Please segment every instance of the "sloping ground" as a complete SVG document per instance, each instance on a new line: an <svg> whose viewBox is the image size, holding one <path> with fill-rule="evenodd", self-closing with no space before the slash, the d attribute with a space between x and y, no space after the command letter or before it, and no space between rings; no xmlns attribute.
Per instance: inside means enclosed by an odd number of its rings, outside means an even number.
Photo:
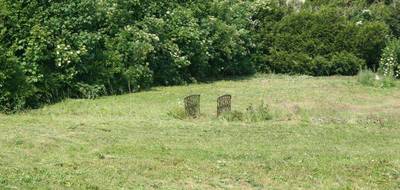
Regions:
<svg viewBox="0 0 400 190"><path fill-rule="evenodd" d="M307 189L395 189L400 187L400 87L385 89L361 86L352 77L338 77L322 78L264 75L248 79L178 87L158 88L145 92L115 97L107 97L96 100L70 100L37 110L10 116L0 115L0 185L1 189L151 189L263 189L267 188L280 189L296 188ZM233 95L233 109L243 111L251 104L257 105L263 102L269 105L273 116L273 120L255 123L243 122L231 122L215 117L216 97L228 93ZM195 120L180 120L169 116L168 112L182 106L182 98L191 93L202 93L202 118Z"/></svg>

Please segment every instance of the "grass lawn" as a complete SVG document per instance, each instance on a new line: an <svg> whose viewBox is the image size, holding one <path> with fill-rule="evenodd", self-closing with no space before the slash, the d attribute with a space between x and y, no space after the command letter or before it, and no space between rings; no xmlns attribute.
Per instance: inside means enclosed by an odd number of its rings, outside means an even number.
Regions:
<svg viewBox="0 0 400 190"><path fill-rule="evenodd" d="M40 109L14 115L0 115L0 189L400 189L400 82L396 87L384 89L359 85L355 77L329 77L317 78L300 76L261 75L247 79L186 86L154 88L146 92L102 98L95 100L69 100ZM270 106L272 120L259 122L233 122L216 118L216 97L227 93L233 95L233 110L244 111L250 104L257 105L263 102ZM201 94L203 116L195 120L187 119L181 120L168 115L170 111L183 106L182 99L188 94Z"/></svg>

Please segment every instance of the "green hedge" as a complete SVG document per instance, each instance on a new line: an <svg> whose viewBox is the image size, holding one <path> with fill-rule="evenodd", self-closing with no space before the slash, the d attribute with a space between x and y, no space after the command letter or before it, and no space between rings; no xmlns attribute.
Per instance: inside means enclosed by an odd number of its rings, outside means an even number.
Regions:
<svg viewBox="0 0 400 190"><path fill-rule="evenodd" d="M265 58L259 63L262 70L280 73L284 73L316 75L333 75L337 74L348 75L353 75L357 73L359 69L365 66L372 68L377 68L382 50L385 46L386 38L389 34L388 26L384 22L378 21L359 21L351 20L343 14L341 10L337 8L326 7L317 11L306 9L295 13L289 14L276 23L274 28L271 32L270 45L268 52L264 54ZM337 61L339 57L346 59L348 63L343 63L343 61Z"/></svg>
<svg viewBox="0 0 400 190"><path fill-rule="evenodd" d="M351 53L345 52L338 52L331 54L326 57L322 56L311 57L310 55L304 53L281 51L272 51L268 61L272 64L268 66L271 71L278 73L303 74L317 76L342 75L353 75L357 74L360 69L365 68L366 64L364 60L359 58L355 55Z"/></svg>

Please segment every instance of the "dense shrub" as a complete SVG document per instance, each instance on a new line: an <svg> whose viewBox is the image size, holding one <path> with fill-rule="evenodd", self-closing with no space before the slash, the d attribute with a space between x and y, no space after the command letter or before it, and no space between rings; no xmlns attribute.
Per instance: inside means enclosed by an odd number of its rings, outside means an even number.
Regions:
<svg viewBox="0 0 400 190"><path fill-rule="evenodd" d="M265 57L258 67L266 72L270 71L282 73L317 75L333 75L337 74L346 75L355 75L367 62L367 66L371 68L377 68L380 55L385 43L386 38L389 34L388 28L383 22L377 21L371 21L360 23L350 20L338 8L326 7L318 10L304 9L297 13L287 14L280 22L276 23L273 31L274 35L270 35L272 40L264 43L271 43L272 48L264 55Z"/></svg>
<svg viewBox="0 0 400 190"><path fill-rule="evenodd" d="M309 55L299 52L295 52L279 51L273 50L270 55L269 58L268 62L271 63L269 67L271 71L278 73L300 74L312 74L312 71L310 67L313 65L311 63L312 59Z"/></svg>
<svg viewBox="0 0 400 190"><path fill-rule="evenodd" d="M0 110L4 112L10 112L26 108L34 108L66 98L95 98L102 95L118 94L138 91L156 85L174 85L233 76L253 74L257 71L315 75L354 75L365 63L371 68L377 68L387 37L400 35L399 7L392 6L390 2L325 0L309 1L295 9L289 7L281 0L254 0L250 1L234 0L192 0L188 1L176 0L163 1L153 0L78 0L60 1L0 0Z"/></svg>
<svg viewBox="0 0 400 190"><path fill-rule="evenodd" d="M365 67L365 62L364 60L359 58L353 54L352 53L344 52L339 52L331 55L330 66L329 68L330 72L329 74L334 75L338 74L343 75L353 75L357 74L359 70Z"/></svg>
<svg viewBox="0 0 400 190"><path fill-rule="evenodd" d="M353 75L357 74L359 70L365 67L366 65L364 60L359 58L352 53L344 52L337 52L326 56L328 57L320 56L312 57L304 53L294 52L290 53L285 51L272 51L269 57L271 59L267 62L271 63L269 70L278 73L301 74L320 76L335 75Z"/></svg>
<svg viewBox="0 0 400 190"><path fill-rule="evenodd" d="M274 29L274 35L272 43L272 47L279 51L304 52L310 55L324 55L341 50L348 50L352 48L351 39L349 36L354 32L351 25L340 12L340 11L334 8L327 8L319 11L305 10L300 12L287 15L277 25Z"/></svg>
<svg viewBox="0 0 400 190"><path fill-rule="evenodd" d="M154 41L158 41L158 37L156 35L150 34L137 28L137 27L128 25L123 29L113 38L107 40L107 62L111 64L113 69L111 80L114 80L115 85L122 87L126 86L123 91L126 91L126 89L130 92L139 90L151 86L152 82L152 72L149 67L149 60L150 54L154 52L155 50L154 46L152 45ZM116 81L113 79L120 79L120 81Z"/></svg>
<svg viewBox="0 0 400 190"><path fill-rule="evenodd" d="M29 84L28 78L23 71L23 67L17 64L16 63L16 58L8 54L4 49L0 47L0 93L0 109L3 111L10 112L16 109L20 109L25 107L26 105L27 98L31 96L34 90L32 85Z"/></svg>
<svg viewBox="0 0 400 190"><path fill-rule="evenodd" d="M380 22L372 22L370 23L366 23L361 25L358 29L357 33L354 37L356 45L356 51L360 56L362 58L367 62L369 68L376 70L379 64L380 56L382 54L382 50L385 46L386 41L388 34L389 36L389 31L387 27L384 23Z"/></svg>
<svg viewBox="0 0 400 190"><path fill-rule="evenodd" d="M0 0L0 43L3 54L1 58L1 88L1 111L10 111L28 107L38 107L43 103L54 102L66 97L81 98L93 98L107 94L117 94L136 91L155 85L168 85L207 80L212 78L255 73L255 68L250 59L249 45L250 33L246 26L250 12L246 8L249 3L240 1L191 1L183 2L176 0L162 2L158 1L131 1L109 0L102 1L82 0L60 1L22 1Z"/></svg>
<svg viewBox="0 0 400 190"><path fill-rule="evenodd" d="M386 13L387 13L383 19L387 23L390 28L393 35L399 38L400 36L400 7L399 2L397 6L388 6L387 9L388 9Z"/></svg>

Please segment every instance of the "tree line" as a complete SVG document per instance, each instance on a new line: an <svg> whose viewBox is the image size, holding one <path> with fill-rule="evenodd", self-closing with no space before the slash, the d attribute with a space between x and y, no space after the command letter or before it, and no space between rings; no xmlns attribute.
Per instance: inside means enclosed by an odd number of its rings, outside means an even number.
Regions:
<svg viewBox="0 0 400 190"><path fill-rule="evenodd" d="M95 98L99 96L119 94L139 91L155 85L173 85L190 83L243 75L250 75L257 72L297 74L304 74L316 76L341 75L353 75L363 68L378 69L383 50L389 40L400 36L400 7L390 0L310 0L300 5L294 1L272 0L167 0L97 0L0 0L0 112L14 112L22 109L39 107L44 104L60 101L65 98Z"/></svg>

